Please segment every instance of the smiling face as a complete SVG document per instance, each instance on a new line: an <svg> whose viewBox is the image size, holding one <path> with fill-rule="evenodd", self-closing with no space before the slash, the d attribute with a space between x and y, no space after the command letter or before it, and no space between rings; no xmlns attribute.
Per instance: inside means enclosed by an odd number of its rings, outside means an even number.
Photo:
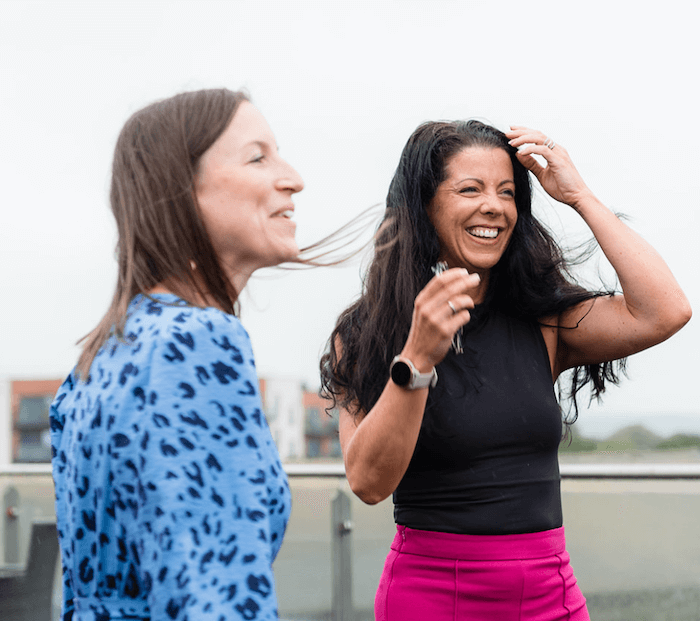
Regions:
<svg viewBox="0 0 700 621"><path fill-rule="evenodd" d="M448 161L445 180L439 185L428 211L431 220L437 232L441 247L440 258L451 267L464 267L470 272L479 272L484 283L490 270L500 259L507 247L518 217L515 199L515 187L512 163L509 155L504 149L488 147L467 147L456 154Z"/></svg>
<svg viewBox="0 0 700 621"><path fill-rule="evenodd" d="M195 190L203 222L223 269L235 280L239 277L247 278L256 269L294 260L299 251L295 238L295 224L291 219L294 209L291 195L303 189L303 181L296 171L278 154L275 138L263 115L250 102L244 101L240 105L228 127L200 159L195 181Z"/></svg>

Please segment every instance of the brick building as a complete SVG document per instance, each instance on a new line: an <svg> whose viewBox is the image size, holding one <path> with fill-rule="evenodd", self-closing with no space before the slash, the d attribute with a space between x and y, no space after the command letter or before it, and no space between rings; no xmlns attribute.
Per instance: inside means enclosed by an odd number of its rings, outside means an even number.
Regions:
<svg viewBox="0 0 700 621"><path fill-rule="evenodd" d="M340 445L338 435L338 411L334 409L329 417L325 410L328 405L327 401L323 399L315 392L311 392L304 390L302 399L305 415L306 458L341 458Z"/></svg>
<svg viewBox="0 0 700 621"><path fill-rule="evenodd" d="M10 380L7 384L9 391L4 404L5 413L4 420L0 414L0 421L3 425L7 434L0 435L9 438L10 442L0 449L0 458L5 452L5 459L0 459L1 463L49 463L51 458L49 423L49 407L63 379L52 380Z"/></svg>
<svg viewBox="0 0 700 621"><path fill-rule="evenodd" d="M263 408L283 462L303 460L307 458L340 458L337 411L333 416L328 416L325 411L327 403L314 392L307 389L296 378L260 378L259 385ZM0 465L14 463L49 463L51 458L49 424L49 407L63 379L25 380L13 380L0 378Z"/></svg>

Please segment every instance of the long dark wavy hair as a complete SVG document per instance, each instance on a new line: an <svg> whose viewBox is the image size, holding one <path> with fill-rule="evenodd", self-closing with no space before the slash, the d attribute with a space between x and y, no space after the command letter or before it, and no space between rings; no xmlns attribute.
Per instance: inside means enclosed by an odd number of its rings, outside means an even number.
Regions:
<svg viewBox="0 0 700 621"><path fill-rule="evenodd" d="M562 250L547 230L532 214L531 203L532 190L529 173L517 158L504 133L478 120L448 122L427 122L418 127L406 144L388 191L385 213L375 237L375 253L366 273L360 298L340 315L321 360L321 394L331 401L328 410L341 406L356 415L368 412L377 401L389 378L388 368L393 357L402 350L410 329L415 298L433 276L432 268L439 259L440 245L436 231L428 215L428 209L439 185L446 177L449 160L463 149L474 146L504 149L508 153L513 167L518 218L508 247L497 265L491 269L486 300L489 305L511 316L538 321L544 317L556 315L576 304L612 292L591 292L576 284L570 273ZM611 362L574 368L569 393L575 412L566 422L571 424L577 417L576 394L589 382L592 386L592 397L599 397L608 381L618 383L625 361Z"/></svg>

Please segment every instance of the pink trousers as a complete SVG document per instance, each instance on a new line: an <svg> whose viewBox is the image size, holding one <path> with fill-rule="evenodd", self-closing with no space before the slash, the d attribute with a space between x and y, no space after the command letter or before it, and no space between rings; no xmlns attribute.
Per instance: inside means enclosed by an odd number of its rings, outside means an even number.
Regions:
<svg viewBox="0 0 700 621"><path fill-rule="evenodd" d="M381 621L590 621L585 600L576 582L565 547L564 527L537 533L491 536L454 534L426 531L397 526L397 532L386 560L375 600L375 620Z"/></svg>

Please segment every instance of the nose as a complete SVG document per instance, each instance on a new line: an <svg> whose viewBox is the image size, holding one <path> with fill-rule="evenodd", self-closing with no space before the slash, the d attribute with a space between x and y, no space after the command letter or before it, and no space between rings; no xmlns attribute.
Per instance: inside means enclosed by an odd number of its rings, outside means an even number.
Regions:
<svg viewBox="0 0 700 621"><path fill-rule="evenodd" d="M485 193L483 202L480 207L480 212L487 214L500 214L504 211L505 207L503 200L499 197L497 193L493 193Z"/></svg>
<svg viewBox="0 0 700 621"><path fill-rule="evenodd" d="M296 193L302 191L304 187L304 183L303 180L299 174L290 164L283 160L282 163L282 170L277 182L277 189L284 191L291 191L291 193Z"/></svg>

